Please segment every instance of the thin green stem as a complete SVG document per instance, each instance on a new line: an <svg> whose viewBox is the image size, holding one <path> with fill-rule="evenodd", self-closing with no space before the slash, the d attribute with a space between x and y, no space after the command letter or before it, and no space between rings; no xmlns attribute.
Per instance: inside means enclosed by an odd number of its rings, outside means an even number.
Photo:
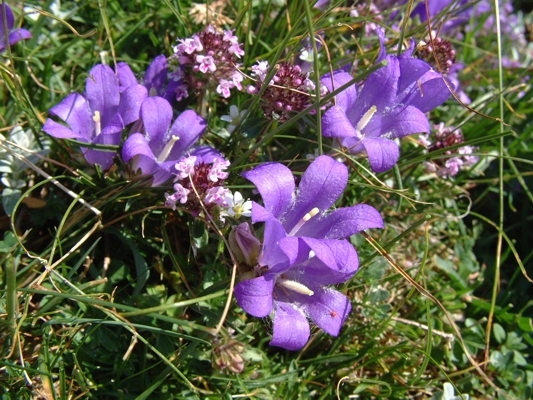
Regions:
<svg viewBox="0 0 533 400"><path fill-rule="evenodd" d="M13 340L16 332L17 326L17 304L16 281L17 261L17 257L12 256L7 259L6 264L6 302L7 320L9 328L11 340Z"/></svg>
<svg viewBox="0 0 533 400"><path fill-rule="evenodd" d="M499 193L499 216L495 266L494 279L492 290L490 311L488 316L485 337L485 361L488 362L490 357L490 340L497 297L499 290L500 273L503 238L504 212L504 161L503 157L504 151L504 140L502 135L499 140L498 153L500 156L498 165L499 173L498 191ZM504 122L503 76L502 53L501 32L499 8L498 0L494 0L497 39L498 57L498 71L500 122L500 132L504 132Z"/></svg>
<svg viewBox="0 0 533 400"><path fill-rule="evenodd" d="M311 7L309 2L305 1L304 3L305 7L306 19L307 23L307 27L309 31L309 36L311 43L313 51L313 66L315 78L315 92L316 96L315 100L316 104L320 104L321 99L320 96L320 88L321 86L319 73L320 69L318 57L318 49L316 44L314 27L313 26L313 17L311 11ZM316 109L317 136L317 140L318 154L321 155L323 154L322 145L322 135L321 114L321 110L319 106Z"/></svg>

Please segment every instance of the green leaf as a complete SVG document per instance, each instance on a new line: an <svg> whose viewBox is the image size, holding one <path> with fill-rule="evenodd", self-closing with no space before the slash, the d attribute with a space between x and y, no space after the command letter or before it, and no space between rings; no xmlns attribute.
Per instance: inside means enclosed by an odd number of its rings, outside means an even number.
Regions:
<svg viewBox="0 0 533 400"><path fill-rule="evenodd" d="M4 188L2 195L2 204L4 208L6 215L10 216L13 212L17 203L21 197L21 191L18 189Z"/></svg>
<svg viewBox="0 0 533 400"><path fill-rule="evenodd" d="M528 364L528 363L524 356L519 352L515 350L514 353L514 361L517 365L522 366L527 366Z"/></svg>
<svg viewBox="0 0 533 400"><path fill-rule="evenodd" d="M493 333L495 338L498 343L502 344L504 341L506 337L506 333L504 329L500 324L496 323L495 323L493 327Z"/></svg>
<svg viewBox="0 0 533 400"><path fill-rule="evenodd" d="M11 231L7 231L4 235L4 240L0 242L0 252L5 253L7 253L11 251L14 247L18 245L18 242L15 236Z"/></svg>
<svg viewBox="0 0 533 400"><path fill-rule="evenodd" d="M206 228L206 225L201 221L196 219L191 222L191 236L193 245L195 249L200 249L204 247L208 244L209 238L209 234Z"/></svg>

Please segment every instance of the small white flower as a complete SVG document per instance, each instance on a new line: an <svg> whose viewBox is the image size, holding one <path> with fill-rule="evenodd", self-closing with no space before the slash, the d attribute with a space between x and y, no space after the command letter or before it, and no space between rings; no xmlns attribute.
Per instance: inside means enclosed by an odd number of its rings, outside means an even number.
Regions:
<svg viewBox="0 0 533 400"><path fill-rule="evenodd" d="M233 194L226 195L226 200L228 207L225 213L232 217L239 218L242 216L251 217L252 202L249 200L244 201L241 193L237 191Z"/></svg>
<svg viewBox="0 0 533 400"><path fill-rule="evenodd" d="M446 381L443 385L443 389L442 400L469 400L470 396L466 394L460 395L455 396L455 391L453 385Z"/></svg>
<svg viewBox="0 0 533 400"><path fill-rule="evenodd" d="M309 63L313 62L314 58L313 53L313 49L303 48L300 53L299 58L301 60L305 62L309 62Z"/></svg>
<svg viewBox="0 0 533 400"><path fill-rule="evenodd" d="M246 115L247 111L246 109L241 111L239 111L238 107L235 105L231 105L229 115L225 115L221 116L221 120L225 121L230 123L227 128L227 131L231 133L235 130L236 126L241 124L245 115Z"/></svg>

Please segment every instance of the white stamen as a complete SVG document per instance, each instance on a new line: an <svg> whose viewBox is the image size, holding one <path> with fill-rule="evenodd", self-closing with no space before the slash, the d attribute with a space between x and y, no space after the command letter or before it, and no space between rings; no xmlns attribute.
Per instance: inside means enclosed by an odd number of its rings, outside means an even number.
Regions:
<svg viewBox="0 0 533 400"><path fill-rule="evenodd" d="M101 132L101 119L100 112L95 110L94 115L92 118L95 123L95 131L97 137Z"/></svg>
<svg viewBox="0 0 533 400"><path fill-rule="evenodd" d="M303 225L313 217L317 215L320 211L316 206L315 208L314 208L310 211L304 215L304 216L295 226L291 231L288 236L294 236Z"/></svg>
<svg viewBox="0 0 533 400"><path fill-rule="evenodd" d="M276 282L276 283L285 288L301 294L311 296L315 293L304 285L298 282L281 278L278 278Z"/></svg>
<svg viewBox="0 0 533 400"><path fill-rule="evenodd" d="M179 136L177 136L173 135L169 142L167 143L157 159L157 162L161 162L160 163L164 162L169 155L172 149L175 142L179 140Z"/></svg>
<svg viewBox="0 0 533 400"><path fill-rule="evenodd" d="M370 121L372 117L375 113L377 111L377 107L372 105L362 117L358 123L357 122L356 130L360 132L361 131L365 128Z"/></svg>

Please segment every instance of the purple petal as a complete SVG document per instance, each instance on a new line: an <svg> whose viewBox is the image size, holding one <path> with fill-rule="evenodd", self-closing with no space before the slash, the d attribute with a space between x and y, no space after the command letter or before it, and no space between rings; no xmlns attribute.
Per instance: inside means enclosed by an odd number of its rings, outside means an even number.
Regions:
<svg viewBox="0 0 533 400"><path fill-rule="evenodd" d="M4 37L4 32L5 30L9 31L13 28L14 24L14 15L10 7L8 6L3 3L1 4L0 5L0 26L1 30L0 32L0 36ZM8 25L4 25L4 18L7 24Z"/></svg>
<svg viewBox="0 0 533 400"><path fill-rule="evenodd" d="M352 76L344 71L338 70L333 72L333 77L330 73L326 74L321 77L321 81L328 89L331 92L354 80ZM357 99L357 85L354 83L342 91L335 96L335 105L345 111L352 109L356 103ZM332 76L334 81L332 83Z"/></svg>
<svg viewBox="0 0 533 400"><path fill-rule="evenodd" d="M266 221L270 219L275 219L271 212L270 212L260 205L254 201L252 203L252 223L254 223Z"/></svg>
<svg viewBox="0 0 533 400"><path fill-rule="evenodd" d="M179 139L174 146L168 157L170 159L177 159L196 142L198 141L205 131L207 126L206 121L193 110L185 110L175 120L170 130L171 135L179 136Z"/></svg>
<svg viewBox="0 0 533 400"><path fill-rule="evenodd" d="M422 60L410 57L400 56L400 75L398 87L398 94L402 93L408 87L415 82L431 69L430 65Z"/></svg>
<svg viewBox="0 0 533 400"><path fill-rule="evenodd" d="M152 147L157 153L162 150L165 145L165 141L172 117L172 107L165 99L155 96L157 97L149 97L142 103L141 110L141 117L143 122L147 137Z"/></svg>
<svg viewBox="0 0 533 400"><path fill-rule="evenodd" d="M96 164L100 165L100 166L104 171L109 169L113 164L113 162L116 152L110 152L101 150L89 149L84 150L84 156L89 164L93 166Z"/></svg>
<svg viewBox="0 0 533 400"><path fill-rule="evenodd" d="M190 155L197 157L197 163L204 163L209 164L213 163L215 158L219 159L223 157L221 153L217 150L209 146L197 146L199 147L192 148L189 152Z"/></svg>
<svg viewBox="0 0 533 400"><path fill-rule="evenodd" d="M351 310L351 305L350 301L346 296L335 290L325 288L321 290L316 290L314 295L312 296L312 300L304 304L305 310L314 323L327 333L337 337L343 324Z"/></svg>
<svg viewBox="0 0 533 400"><path fill-rule="evenodd" d="M117 113L99 135L93 140L93 144L110 145L118 145L120 142L121 133L124 127L121 116ZM85 158L91 165L98 164L105 170L109 169L112 166L116 151L109 151L94 149L87 149L84 153Z"/></svg>
<svg viewBox="0 0 533 400"><path fill-rule="evenodd" d="M100 134L95 138L94 143L97 143L107 145L119 145L120 143L122 130L124 129L124 124L122 119L119 113L116 113L106 126L102 130Z"/></svg>
<svg viewBox="0 0 533 400"><path fill-rule="evenodd" d="M394 57L388 56L387 59L388 64L377 70L368 76L359 95L358 103L360 107L353 111L354 119L357 123L361 118L371 106L377 106L377 112L382 112L395 103L397 92L398 79L400 75L399 61ZM349 114L350 120L352 120L352 116Z"/></svg>
<svg viewBox="0 0 533 400"><path fill-rule="evenodd" d="M143 135L139 133L134 133L125 141L122 151L122 157L125 162L130 162L130 163L135 171L139 169L141 170L142 174L147 176L151 175L153 176L152 185L153 187L158 186L168 181L173 175L167 170L166 166L158 163L150 147L149 143Z"/></svg>
<svg viewBox="0 0 533 400"><path fill-rule="evenodd" d="M323 155L314 160L303 174L292 209L283 216L284 219L283 224L288 233L302 220L302 218L314 208L318 208L322 212L329 209L341 195L346 187L348 176L348 171L345 165L328 156Z"/></svg>
<svg viewBox="0 0 533 400"><path fill-rule="evenodd" d="M277 245L280 250L284 253L286 262L285 261L285 265L279 264L281 265L276 268L275 272L279 274L286 273L293 268L293 266L306 263L310 256L310 248L304 241L300 240L300 237L289 237L291 236L280 239ZM297 276L296 280L299 281L301 277Z"/></svg>
<svg viewBox="0 0 533 400"><path fill-rule="evenodd" d="M175 178L175 174L169 172L175 165L175 161L166 163L159 163L155 162L151 172L145 173L143 174L148 175L153 175L153 180L151 186L154 187L159 186L165 183L171 179L171 178ZM137 164L140 165L140 163ZM140 156L143 157L145 156Z"/></svg>
<svg viewBox="0 0 533 400"><path fill-rule="evenodd" d="M376 209L366 204L360 204L351 207L339 208L333 211L322 218L316 220L312 219L309 221L300 229L299 234L309 237L331 239L340 239L347 238L357 233L367 229L384 227L382 217Z"/></svg>
<svg viewBox="0 0 533 400"><path fill-rule="evenodd" d="M292 200L293 193L295 189L294 178L291 171L286 167L279 163L266 163L260 165L249 171L242 173L243 177L249 180L254 184L261 195L265 207L275 218L279 218L283 212L287 209Z"/></svg>
<svg viewBox="0 0 533 400"><path fill-rule="evenodd" d="M378 37L380 44L380 49L376 63L378 63L386 59L387 55L386 50L385 39L385 35L384 30L380 27L376 29L376 33Z"/></svg>
<svg viewBox="0 0 533 400"><path fill-rule="evenodd" d="M337 106L332 106L323 114L322 121L322 135L325 137L354 137L358 134L352 123L348 118L344 110Z"/></svg>
<svg viewBox="0 0 533 400"><path fill-rule="evenodd" d="M158 186L159 182L163 180L165 181L169 179L171 174L167 172L162 170L157 163L154 158L149 157L143 154L139 154L134 157L130 163L133 171L136 172L140 171L143 176L149 176L153 177L152 186ZM155 182L156 174L160 178L157 183ZM164 173L165 176L159 176Z"/></svg>
<svg viewBox="0 0 533 400"><path fill-rule="evenodd" d="M324 11L328 6L330 2L330 0L318 0L313 6L313 8L319 9L322 11Z"/></svg>
<svg viewBox="0 0 533 400"><path fill-rule="evenodd" d="M132 158L138 155L143 155L155 161L155 157L149 145L149 143L146 139L145 136L140 133L134 133L128 137L126 141L123 146L122 153L122 157L125 162L129 162Z"/></svg>
<svg viewBox="0 0 533 400"><path fill-rule="evenodd" d="M269 280L262 276L253 279L242 281L236 285L234 293L237 302L242 309L253 316L260 318L268 316L272 310L273 306L273 292L275 281L275 279L272 275Z"/></svg>
<svg viewBox="0 0 533 400"><path fill-rule="evenodd" d="M148 96L148 92L144 86L137 84L133 84L123 91L120 98L120 101L118 110L123 120L125 125L128 125L140 119L140 109L143 102Z"/></svg>
<svg viewBox="0 0 533 400"><path fill-rule="evenodd" d="M401 106L393 109L381 118L380 129L381 132L390 132L392 138L400 138L407 135L415 133L422 133L430 131L429 123L426 114L413 106Z"/></svg>
<svg viewBox="0 0 533 400"><path fill-rule="evenodd" d="M275 219L270 219L265 222L264 236L262 248L258 263L262 266L269 266L269 272L278 273L276 274L282 273L291 267L291 261L284 250L279 245L280 240L286 237L286 233L283 227L279 221ZM292 254L292 253L290 249L286 251Z"/></svg>
<svg viewBox="0 0 533 400"><path fill-rule="evenodd" d="M122 92L129 87L136 84L137 86L138 82L134 74L129 65L125 62L119 62L117 65L117 76L119 83L120 92Z"/></svg>
<svg viewBox="0 0 533 400"><path fill-rule="evenodd" d="M423 112L429 112L443 103L449 98L451 94L450 90L444 81L444 79L440 73L433 71L429 71L417 82L411 85L406 91L406 96L403 101L406 104L414 106ZM453 90L453 85L449 84Z"/></svg>
<svg viewBox="0 0 533 400"><path fill-rule="evenodd" d="M115 75L114 71L107 65L99 64L92 68L86 82L86 96L92 111L99 111L101 116L101 123L102 127L107 125L117 112L120 99L118 80Z"/></svg>
<svg viewBox="0 0 533 400"><path fill-rule="evenodd" d="M75 132L71 129L50 119L47 119L42 129L45 132L51 136L56 138L63 139L67 138L70 139L75 139L81 141L87 142L90 140L85 136Z"/></svg>
<svg viewBox="0 0 533 400"><path fill-rule="evenodd" d="M9 40L8 38L9 43L11 46L22 40L29 39L33 36L32 35L31 32L25 29L21 28L20 28L13 31L9 34Z"/></svg>
<svg viewBox="0 0 533 400"><path fill-rule="evenodd" d="M166 89L163 95L164 98L172 104L176 101L178 89L181 85L183 85L182 81L180 81L170 80L167 85Z"/></svg>
<svg viewBox="0 0 533 400"><path fill-rule="evenodd" d="M72 93L65 98L61 102L50 109L50 114L54 115L60 118L68 124L74 133L71 137L84 138L86 142L91 141L94 133L94 129L95 124L92 118L92 114L86 99L81 95L77 93ZM62 137L66 138L69 136L64 136ZM50 135L54 136L51 132Z"/></svg>
<svg viewBox="0 0 533 400"><path fill-rule="evenodd" d="M399 158L399 147L394 141L384 138L376 137L374 138L365 138L362 142L368 155L369 162L371 167L374 172L383 172L389 170L395 165Z"/></svg>
<svg viewBox="0 0 533 400"><path fill-rule="evenodd" d="M292 238L297 239L305 245L300 246L300 249L307 252L307 259L309 255L311 249L315 255L304 265L295 267L286 273L287 276L306 285L332 285L344 282L352 277L358 269L359 263L358 256L353 246L347 240L321 239L315 239L306 237Z"/></svg>
<svg viewBox="0 0 533 400"><path fill-rule="evenodd" d="M284 348L288 350L297 350L306 345L310 335L310 328L306 317L302 311L291 304L280 302L276 302L276 308L273 323L273 337L270 343L270 345Z"/></svg>
<svg viewBox="0 0 533 400"><path fill-rule="evenodd" d="M159 95L163 95L165 90L165 86L167 79L167 61L165 55L158 55L152 62L147 69L144 78L144 84L150 93L151 88L155 88L155 93Z"/></svg>

